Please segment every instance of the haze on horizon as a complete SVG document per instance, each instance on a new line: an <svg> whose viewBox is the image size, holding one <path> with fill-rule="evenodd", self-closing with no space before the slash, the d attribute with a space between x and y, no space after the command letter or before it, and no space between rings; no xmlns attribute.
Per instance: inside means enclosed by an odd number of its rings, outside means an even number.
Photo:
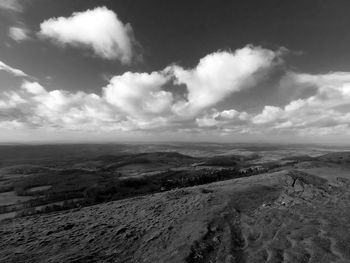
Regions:
<svg viewBox="0 0 350 263"><path fill-rule="evenodd" d="M311 143L342 144L350 140L350 22L348 1L257 1L166 1L103 1L2 0L0 7L0 142L65 142L178 141Z"/></svg>

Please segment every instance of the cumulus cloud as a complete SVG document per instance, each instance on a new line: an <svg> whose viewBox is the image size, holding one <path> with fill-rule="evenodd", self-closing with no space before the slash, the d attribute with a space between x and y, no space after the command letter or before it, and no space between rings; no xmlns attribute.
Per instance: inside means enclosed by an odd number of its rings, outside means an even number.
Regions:
<svg viewBox="0 0 350 263"><path fill-rule="evenodd" d="M68 129L103 129L107 130L170 129L183 129L221 125L230 125L246 123L250 117L244 112L240 113L232 109L221 112L208 108L224 100L226 96L252 85L259 79L259 74L273 66L277 57L275 52L257 47L248 46L235 52L216 52L203 58L195 68L186 70L176 65L172 65L164 70L148 73L140 73L128 72L111 78L108 85L102 88L100 95L81 92L74 93L61 90L48 91L37 82L24 82L19 90L3 93L0 97L0 107L7 112L6 121L13 120L25 123L32 127L49 126L55 126ZM185 84L188 91L184 98L179 99L176 89L178 84Z"/></svg>
<svg viewBox="0 0 350 263"><path fill-rule="evenodd" d="M50 91L36 82L25 81L19 89L0 93L0 125L13 125L10 127L51 127L55 129L99 131L131 131L140 130L194 133L217 132L221 135L255 135L282 134L308 136L334 136L335 134L350 135L350 72L334 72L320 75L291 72L286 72L279 82L280 90L292 88L293 92L305 94L302 98L292 99L283 106L267 105L258 112L236 110L234 105L223 106L222 101L228 96L233 96L240 91L253 86L258 89L259 80L280 60L278 52L248 46L235 52L222 51L207 55L192 69L184 69L176 65L172 65L164 70L146 73L127 72L117 76L113 76L99 94L58 90ZM13 69L5 64L0 64L0 68L23 77L23 72ZM179 97L176 88L183 83L188 92L183 97ZM311 87L312 93L302 93Z"/></svg>
<svg viewBox="0 0 350 263"><path fill-rule="evenodd" d="M119 121L118 115L113 111L101 97L95 94L87 94L83 92L79 92L73 93L61 90L48 91L37 82L28 82L26 80L18 91L7 92L2 94L3 99L0 102L0 107L3 113L2 119L7 121L11 118L15 120L31 127L54 127L72 129L88 129L97 128L104 123Z"/></svg>
<svg viewBox="0 0 350 263"><path fill-rule="evenodd" d="M312 87L315 91L305 98L292 100L283 106L266 105L261 112L255 113L240 112L232 109L230 110L216 111L197 118L196 121L199 127L203 129L216 129L227 134L237 134L246 133L265 136L270 134L304 136L315 138L320 138L323 136L350 136L350 73L346 72L335 72L316 75L291 72L287 72L280 82L280 89L288 89L292 87L294 92L299 93Z"/></svg>
<svg viewBox="0 0 350 263"><path fill-rule="evenodd" d="M89 131L116 131L143 130L154 129L158 127L164 127L168 121L164 114L165 109L171 101L171 94L158 90L152 84L160 85L166 80L157 73L145 74L127 73L121 76L113 78L108 86L103 89L102 95L98 95L93 93L87 93L79 91L74 93L62 90L55 90L49 91L38 83L25 81L21 86L19 90L3 92L0 96L0 123L7 123L11 121L24 127L37 128L44 127L48 127L60 129Z"/></svg>
<svg viewBox="0 0 350 263"><path fill-rule="evenodd" d="M210 54L201 59L196 67L192 69L185 69L176 65L171 66L167 70L172 72L175 78L175 84L185 84L187 88L188 92L187 100L178 102L174 107L176 111L183 114L196 113L219 102L224 99L229 95L248 87L254 86L261 76L276 63L278 63L278 53L270 50L252 46L245 47L234 52L220 51Z"/></svg>
<svg viewBox="0 0 350 263"><path fill-rule="evenodd" d="M282 111L283 110L278 107L272 106L265 106L262 112L254 117L253 122L257 124L263 124L271 122L277 120L280 116Z"/></svg>
<svg viewBox="0 0 350 263"><path fill-rule="evenodd" d="M51 18L41 23L40 28L39 36L52 40L62 46L70 45L76 47L86 47L92 50L96 56L110 60L119 60L123 63L128 64L132 61L133 55L133 46L135 41L133 35L133 31L130 24L125 24L118 18L117 14L105 7L98 7L91 10L87 10L83 12L75 12L69 17L65 17Z"/></svg>
<svg viewBox="0 0 350 263"><path fill-rule="evenodd" d="M266 105L261 112L255 113L240 112L232 109L230 110L217 111L197 118L196 121L199 127L203 129L217 129L220 133L231 134L240 134L245 133L264 136L273 135L282 135L317 138L333 136L350 136L350 72L334 72L326 74L307 74L291 72L287 72L280 82L280 89L288 89L293 87L294 92L299 93L312 87L315 91L305 98L292 100L284 106Z"/></svg>
<svg viewBox="0 0 350 263"><path fill-rule="evenodd" d="M14 40L18 42L20 42L29 39L29 30L25 28L21 27L10 27L9 30L8 35Z"/></svg>
<svg viewBox="0 0 350 263"><path fill-rule="evenodd" d="M18 12L22 12L23 10L23 8L19 0L1 0L0 3L0 9L4 9L6 10Z"/></svg>
<svg viewBox="0 0 350 263"><path fill-rule="evenodd" d="M270 129L287 130L292 130L299 134L311 134L310 130L315 136L320 135L331 134L335 132L340 128L349 130L350 120L350 112L341 110L343 108L347 109L346 105L350 105L350 73L342 72L337 72L319 75L293 73L289 72L286 76L289 82L287 86L292 85L299 89L303 89L312 86L316 88L316 93L308 98L295 100L292 101L283 107L269 106L265 106L262 112L253 118L253 124L264 125ZM280 83L286 83L284 80Z"/></svg>
<svg viewBox="0 0 350 263"><path fill-rule="evenodd" d="M152 72L151 74L145 73L137 73L127 72L122 75L113 77L107 87L103 88L103 95L109 103L117 107L122 111L132 116L144 116L151 114L163 114L170 110L173 99L172 93L162 90L162 86L168 81L168 77L159 72Z"/></svg>
<svg viewBox="0 0 350 263"><path fill-rule="evenodd" d="M223 127L227 128L230 126L243 125L248 123L251 117L247 112L239 112L233 109L229 109L231 110L224 110L220 112L215 110L214 113L213 113L197 118L196 121L199 127Z"/></svg>
<svg viewBox="0 0 350 263"><path fill-rule="evenodd" d="M1 61L0 62L0 71L5 71L15 76L20 77L28 77L28 75L21 70L14 68L8 65Z"/></svg>

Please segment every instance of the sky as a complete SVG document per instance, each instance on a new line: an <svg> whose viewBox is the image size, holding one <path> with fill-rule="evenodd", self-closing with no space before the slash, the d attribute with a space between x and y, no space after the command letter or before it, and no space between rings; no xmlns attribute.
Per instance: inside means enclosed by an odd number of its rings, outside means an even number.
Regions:
<svg viewBox="0 0 350 263"><path fill-rule="evenodd" d="M350 2L346 0L292 0L246 1L184 0L173 1L155 0L142 1L112 0L0 0L0 142L95 142L162 141L261 142L346 144L350 137Z"/></svg>

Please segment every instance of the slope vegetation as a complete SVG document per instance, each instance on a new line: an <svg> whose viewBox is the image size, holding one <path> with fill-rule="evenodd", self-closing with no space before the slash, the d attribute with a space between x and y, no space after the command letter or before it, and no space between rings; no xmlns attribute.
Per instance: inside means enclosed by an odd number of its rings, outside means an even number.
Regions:
<svg viewBox="0 0 350 263"><path fill-rule="evenodd" d="M327 179L294 170L284 170L279 172L263 174L204 185L168 191L140 197L110 202L84 208L4 221L0 225L0 262L169 262L350 262L350 201L349 180L338 177L331 185Z"/></svg>

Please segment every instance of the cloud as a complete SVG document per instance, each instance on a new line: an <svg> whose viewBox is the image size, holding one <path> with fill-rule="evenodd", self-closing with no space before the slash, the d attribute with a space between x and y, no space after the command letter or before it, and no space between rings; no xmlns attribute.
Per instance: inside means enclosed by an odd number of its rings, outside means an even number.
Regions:
<svg viewBox="0 0 350 263"><path fill-rule="evenodd" d="M19 90L0 94L0 107L7 112L6 121L15 120L31 127L40 127L53 126L65 129L112 130L156 130L200 128L218 125L222 126L246 123L250 117L245 112L239 113L232 109L221 112L209 108L223 100L226 96L252 85L260 78L259 74L273 66L277 57L275 52L256 47L248 46L235 52L215 52L203 58L193 70L186 70L174 65L168 67L164 70L146 73L127 72L121 75L111 77L109 84L101 89L101 95L80 92L74 93L62 90L49 91L36 82L24 82ZM185 83L188 92L185 97L180 99L176 91L177 85ZM206 109L209 109L212 113L208 114ZM183 105L181 112L178 108Z"/></svg>
<svg viewBox="0 0 350 263"><path fill-rule="evenodd" d="M176 132L190 134L207 134L227 136L248 136L277 138L277 136L319 138L326 136L350 136L350 72L333 72L325 74L309 74L293 72L285 72L281 79L275 80L280 90L292 89L291 93L304 94L301 98L293 99L294 95L284 106L266 105L259 111L239 111L232 105L222 103L224 99L248 88L258 89L261 78L280 61L279 53L260 48L248 46L235 52L220 51L207 55L192 69L184 69L176 65L172 65L164 70L145 73L127 72L123 74L111 77L108 84L102 88L99 94L58 90L50 91L36 82L25 81L19 89L0 93L0 126L8 124L14 127L47 128L68 130L113 132L118 131L138 131L156 133L160 132L171 133ZM185 85L187 93L179 97L178 85ZM2 70L10 71L6 66L2 66ZM311 93L303 92L313 87Z"/></svg>
<svg viewBox="0 0 350 263"><path fill-rule="evenodd" d="M324 137L331 138L343 138L350 135L350 72L333 72L326 74L310 74L291 72L286 72L280 83L280 90L292 88L296 95L311 88L315 91L305 98L293 99L283 106L266 105L260 112L256 113L239 112L233 109L220 111L214 110L214 112L196 118L196 122L202 130L215 129L221 134L240 134L244 133L262 136L294 136L301 138L319 139Z"/></svg>
<svg viewBox="0 0 350 263"><path fill-rule="evenodd" d="M12 67L8 65L1 61L0 62L0 71L2 70L7 72L15 76L20 77L28 77L28 75L22 71L18 69Z"/></svg>
<svg viewBox="0 0 350 263"><path fill-rule="evenodd" d="M249 45L234 52L220 51L210 54L201 59L196 67L192 69L185 69L175 64L167 69L174 75L176 84L185 84L188 91L187 100L178 102L174 107L176 111L182 114L196 113L221 101L231 94L255 85L256 83L267 70L272 68L278 62L279 54L273 51Z"/></svg>
<svg viewBox="0 0 350 263"><path fill-rule="evenodd" d="M29 39L29 30L25 28L21 27L11 27L10 26L8 35L14 40L18 42L20 42Z"/></svg>
<svg viewBox="0 0 350 263"><path fill-rule="evenodd" d="M3 9L16 12L21 12L23 11L23 7L20 2L19 0L1 0L0 3L0 9Z"/></svg>
<svg viewBox="0 0 350 263"><path fill-rule="evenodd" d="M229 109L231 110L224 110L220 112L215 110L214 113L206 115L202 117L197 118L196 121L199 127L224 127L226 128L234 126L239 125L247 124L251 117L247 112L239 112L233 109Z"/></svg>
<svg viewBox="0 0 350 263"><path fill-rule="evenodd" d="M111 60L119 59L122 63L127 64L131 63L133 56L133 46L135 42L131 25L122 23L115 13L105 7L98 7L91 10L87 10L83 12L75 12L69 17L65 17L51 18L41 23L39 35L44 38L50 39L62 46L70 45L76 47L82 47L91 49L95 55L101 58Z"/></svg>
<svg viewBox="0 0 350 263"><path fill-rule="evenodd" d="M263 124L272 122L277 120L281 114L282 113L282 109L278 107L272 106L265 106L262 112L254 117L253 122L257 124Z"/></svg>
<svg viewBox="0 0 350 263"><path fill-rule="evenodd" d="M107 87L103 88L103 96L109 103L120 109L120 111L124 112L132 116L142 116L158 114L165 114L168 110L169 112L173 99L172 93L160 89L168 81L168 77L159 72L145 73L135 73L127 72L122 75L113 77Z"/></svg>
<svg viewBox="0 0 350 263"><path fill-rule="evenodd" d="M73 93L61 90L48 91L37 82L28 82L26 80L18 91L7 92L2 94L3 99L0 102L0 108L7 114L3 114L2 119L8 121L9 119L18 121L29 127L52 127L70 129L80 129L87 130L100 128L103 123L114 122L119 121L117 114L113 111L101 97L93 93L89 94L82 92Z"/></svg>
<svg viewBox="0 0 350 263"><path fill-rule="evenodd" d="M314 133L314 136L336 133L340 127L348 133L350 131L349 127L350 123L350 112L340 110L350 103L350 73L344 72L336 72L325 74L316 75L308 74L304 74L289 72L286 76L288 79L288 88L291 84L298 89L305 89L312 86L316 89L316 93L304 99L293 100L283 107L269 106L265 106L262 112L253 118L253 124L264 125L270 129L285 130L289 130L301 135ZM286 83L285 80L280 83Z"/></svg>
<svg viewBox="0 0 350 263"><path fill-rule="evenodd" d="M108 86L103 89L102 95L98 95L93 93L87 93L79 91L74 93L62 90L55 90L49 91L38 83L25 81L18 91L3 92L0 96L0 123L13 121L17 124L21 124L21 127L40 128L51 128L71 130L96 131L114 131L145 130L166 126L167 118L163 117L165 108L171 100L171 94L166 92L157 90L152 84L161 85L165 80L157 73L145 74L147 73L139 74L128 73L117 77L113 78ZM128 88L134 89L134 94L132 91L122 90ZM142 94L136 95L141 90ZM134 86L127 86L130 84Z"/></svg>

